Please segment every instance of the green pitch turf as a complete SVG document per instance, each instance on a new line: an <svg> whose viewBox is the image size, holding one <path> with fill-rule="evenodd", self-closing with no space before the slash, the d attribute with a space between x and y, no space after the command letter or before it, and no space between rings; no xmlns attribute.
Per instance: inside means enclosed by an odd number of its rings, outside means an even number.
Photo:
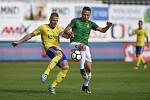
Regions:
<svg viewBox="0 0 150 100"><path fill-rule="evenodd" d="M57 94L55 95L48 93L47 88L47 84L42 84L39 79L40 74L44 71L47 65L47 62L35 62L31 63L27 62L10 62L0 63L0 100L150 100L150 67L145 70L143 70L142 66L140 69L136 71L132 69L133 65L132 63L123 62L117 61L97 61L93 62L93 76L91 81L90 88L92 92L92 94L86 94L81 91L82 82L82 78L80 77L78 64L73 62L70 62L70 70L67 76L64 80L56 89ZM48 79L51 83L52 81L59 70L57 66L52 72L49 78Z"/></svg>

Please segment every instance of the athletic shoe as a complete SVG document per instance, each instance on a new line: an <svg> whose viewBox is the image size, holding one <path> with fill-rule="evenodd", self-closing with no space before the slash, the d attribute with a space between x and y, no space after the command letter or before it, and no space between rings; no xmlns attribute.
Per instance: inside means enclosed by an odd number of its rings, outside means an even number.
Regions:
<svg viewBox="0 0 150 100"><path fill-rule="evenodd" d="M146 61L143 65L144 69L148 68L147 67L147 65Z"/></svg>
<svg viewBox="0 0 150 100"><path fill-rule="evenodd" d="M84 86L83 84L82 89L82 91L86 93L89 93L90 95L91 92L88 86Z"/></svg>
<svg viewBox="0 0 150 100"><path fill-rule="evenodd" d="M88 80L88 78L87 74L86 74L84 69L80 69L80 72L83 79Z"/></svg>
<svg viewBox="0 0 150 100"><path fill-rule="evenodd" d="M140 67L136 66L132 68L135 70L138 70L139 68Z"/></svg>
<svg viewBox="0 0 150 100"><path fill-rule="evenodd" d="M55 89L50 87L49 85L48 90L51 94L56 94Z"/></svg>
<svg viewBox="0 0 150 100"><path fill-rule="evenodd" d="M45 83L47 78L47 75L45 74L41 74L40 79L42 83Z"/></svg>

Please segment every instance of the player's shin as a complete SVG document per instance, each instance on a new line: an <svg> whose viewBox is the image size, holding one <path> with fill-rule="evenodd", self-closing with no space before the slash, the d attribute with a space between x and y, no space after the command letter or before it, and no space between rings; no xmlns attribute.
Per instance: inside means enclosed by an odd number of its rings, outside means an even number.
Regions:
<svg viewBox="0 0 150 100"><path fill-rule="evenodd" d="M141 55L139 55L141 54L137 55L137 61L136 66L140 66L141 59Z"/></svg>
<svg viewBox="0 0 150 100"><path fill-rule="evenodd" d="M84 80L83 84L85 85L83 86L88 86L92 75L91 72L89 73L87 73L88 78Z"/></svg>
<svg viewBox="0 0 150 100"><path fill-rule="evenodd" d="M142 64L145 64L146 62L142 56L141 57Z"/></svg>
<svg viewBox="0 0 150 100"><path fill-rule="evenodd" d="M69 69L68 68L66 69L61 69L56 78L53 82L51 86L53 88L54 88L65 78L67 73Z"/></svg>
<svg viewBox="0 0 150 100"><path fill-rule="evenodd" d="M84 64L85 66L85 51L81 51L82 57L82 59L80 61L80 73L83 79L87 79L88 78L86 74L85 70L84 66L85 68Z"/></svg>

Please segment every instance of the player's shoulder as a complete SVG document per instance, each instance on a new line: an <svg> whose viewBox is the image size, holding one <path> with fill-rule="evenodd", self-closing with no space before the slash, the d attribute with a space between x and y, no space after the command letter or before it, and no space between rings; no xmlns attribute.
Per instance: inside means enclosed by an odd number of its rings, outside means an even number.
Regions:
<svg viewBox="0 0 150 100"><path fill-rule="evenodd" d="M146 31L146 28L143 28L144 31Z"/></svg>
<svg viewBox="0 0 150 100"><path fill-rule="evenodd" d="M61 25L56 25L57 28L61 28Z"/></svg>
<svg viewBox="0 0 150 100"><path fill-rule="evenodd" d="M94 21L90 20L88 20L90 24L91 22L92 24L95 23Z"/></svg>
<svg viewBox="0 0 150 100"><path fill-rule="evenodd" d="M59 32L63 31L63 27L60 25L56 25L56 30L61 31Z"/></svg>
<svg viewBox="0 0 150 100"><path fill-rule="evenodd" d="M62 26L60 25L56 25L56 29L62 29Z"/></svg>
<svg viewBox="0 0 150 100"><path fill-rule="evenodd" d="M98 26L94 21L90 20L88 20L88 23L92 25L97 25Z"/></svg>

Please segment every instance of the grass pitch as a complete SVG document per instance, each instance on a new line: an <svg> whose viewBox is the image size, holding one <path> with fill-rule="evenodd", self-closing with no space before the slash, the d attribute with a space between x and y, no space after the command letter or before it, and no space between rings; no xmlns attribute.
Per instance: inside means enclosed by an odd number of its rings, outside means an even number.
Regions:
<svg viewBox="0 0 150 100"><path fill-rule="evenodd" d="M150 100L150 67L148 67L145 71L142 67L138 70L137 71L133 70L133 64L131 63L116 61L94 61L93 64L92 75L92 79L90 84L90 88L92 92L92 94L86 94L81 91L82 81L82 79L79 72L79 66L78 64L74 62L70 62L70 70L67 76L64 80L56 89L57 94L55 95L50 94L47 90L47 85L49 84L42 84L39 79L40 74L44 71L47 65L47 62L35 62L31 63L27 62L1 62L0 65L0 100ZM48 81L51 83L54 78L58 72L59 71L59 67L56 67L49 76Z"/></svg>

